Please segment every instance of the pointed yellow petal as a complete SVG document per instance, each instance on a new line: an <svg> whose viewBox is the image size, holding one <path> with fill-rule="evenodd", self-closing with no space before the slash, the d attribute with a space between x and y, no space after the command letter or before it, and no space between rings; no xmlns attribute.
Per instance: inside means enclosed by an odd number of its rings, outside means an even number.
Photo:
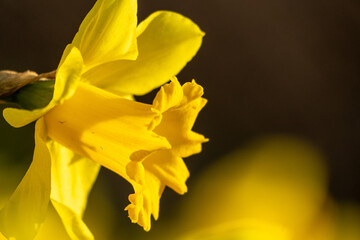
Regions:
<svg viewBox="0 0 360 240"><path fill-rule="evenodd" d="M52 205L50 204L48 208L48 211L47 216L39 231L34 240L47 240L54 239L54 236L56 236L56 239L65 240L71 240L64 227L58 214Z"/></svg>
<svg viewBox="0 0 360 240"><path fill-rule="evenodd" d="M149 130L149 127L157 114L151 110L151 106L130 100L124 99L105 91L85 83L81 83L73 97L61 105L59 105L46 114L45 118L48 134L51 138L75 152L91 159L117 173L127 179L129 178L126 172L126 166L130 161L130 159L135 157L140 150L148 153L160 149L169 148L170 146L166 139L161 137Z"/></svg>
<svg viewBox="0 0 360 240"><path fill-rule="evenodd" d="M203 33L196 24L187 18L179 14L165 11L160 11L151 15L143 22L139 25L137 30L139 55L136 61L116 61L101 65L88 71L84 75L85 80L107 90L119 93L142 95L162 85L179 72L194 56L200 47L202 41Z"/></svg>
<svg viewBox="0 0 360 240"><path fill-rule="evenodd" d="M35 129L35 148L33 161L25 176L13 194L4 207L0 212L0 230L8 239L33 239L35 236L42 222L44 221L47 210L50 194L50 155L46 145L46 135L43 119L40 119L37 123Z"/></svg>
<svg viewBox="0 0 360 240"><path fill-rule="evenodd" d="M137 0L98 0L95 4L82 23L73 41L74 45L79 48L84 58L85 70L100 64L121 59L136 59L137 55L136 36L136 31L137 19L136 15L137 9Z"/></svg>
<svg viewBox="0 0 360 240"><path fill-rule="evenodd" d="M71 97L74 93L79 82L83 66L83 59L80 51L74 45L70 44L65 48L63 55L56 72L56 78L54 88L54 93L52 101L56 104L60 104Z"/></svg>
<svg viewBox="0 0 360 240"><path fill-rule="evenodd" d="M60 62L56 75L56 79L54 89L54 94L52 99L50 103L45 107L40 109L32 110L9 108L4 109L3 114L5 119L11 126L16 127L21 127L26 125L34 121L42 116L57 104L58 104L69 98L73 94L80 79L80 75L82 70L82 58L79 50L71 45L68 45L64 51L63 56Z"/></svg>
<svg viewBox="0 0 360 240"><path fill-rule="evenodd" d="M52 183L51 198L70 207L81 217L85 209L89 193L97 177L100 167L97 163L76 154L65 147L54 141L49 141L48 146L51 155L52 163Z"/></svg>
<svg viewBox="0 0 360 240"><path fill-rule="evenodd" d="M70 236L78 236L72 239L92 239L90 238L84 238L84 236L93 236L82 221L82 217L87 203L87 199L91 189L100 169L100 165L90 160L73 153L72 151L62 146L58 143L54 141L49 141L48 146L51 154L52 164L52 170L51 199L55 208L63 222L65 228Z"/></svg>
<svg viewBox="0 0 360 240"><path fill-rule="evenodd" d="M52 199L51 201L54 207L62 220L63 223L71 239L93 240L94 238L92 234L85 224L72 209L65 205L57 201Z"/></svg>

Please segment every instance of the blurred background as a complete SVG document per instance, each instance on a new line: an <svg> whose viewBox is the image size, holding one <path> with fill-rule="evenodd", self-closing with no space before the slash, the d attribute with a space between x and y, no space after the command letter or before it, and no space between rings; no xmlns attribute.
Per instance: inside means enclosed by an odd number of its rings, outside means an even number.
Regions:
<svg viewBox="0 0 360 240"><path fill-rule="evenodd" d="M178 217L180 206L186 205L198 185L212 166L218 166L218 172L222 171L221 163L225 157L240 149L254 148L252 144L265 137L271 140L273 135L288 139L297 139L322 156L315 159L321 162L326 184L322 188L334 202L360 204L360 149L359 145L360 127L360 46L360 2L355 0L272 0L231 0L213 1L187 0L177 1L155 0L138 0L138 14L139 22L155 10L172 10L180 13L195 21L206 34L200 51L179 75L179 81L184 82L194 78L205 88L205 96L209 101L197 120L194 130L210 138L210 142L203 145L202 153L185 160L192 174L188 181L189 191L185 196L178 196L167 188L161 200L159 221L153 222L151 233L146 233L129 221L123 208L128 204L127 195L133 191L129 183L103 168L89 201L88 225L96 234L109 236L98 239L112 239L113 234L129 239L150 238L162 231L164 224L168 229L174 227L169 223ZM65 46L71 42L82 20L94 4L94 0L68 0L56 1L34 0L0 0L0 69L23 71L29 69L40 73L54 70L57 66ZM1 188L13 189L31 162L34 144L33 137L34 125L13 130L1 117L0 122L0 164L14 170L13 176L18 176L14 184L1 181ZM233 162L245 162L252 157L232 157ZM287 149L287 140L282 140L283 146L278 144L276 149ZM97 221L91 220L91 212L100 216ZM301 155L303 151L295 152L288 158ZM239 177L243 170L232 174L234 178ZM104 219L103 228L99 227L99 219ZM140 101L149 101L150 97L141 97ZM112 219L110 224L106 224L106 219Z"/></svg>

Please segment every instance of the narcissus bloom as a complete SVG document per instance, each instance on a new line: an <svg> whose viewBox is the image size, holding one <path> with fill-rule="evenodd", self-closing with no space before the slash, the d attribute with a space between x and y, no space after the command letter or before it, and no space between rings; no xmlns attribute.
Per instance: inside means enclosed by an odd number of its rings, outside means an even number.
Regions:
<svg viewBox="0 0 360 240"><path fill-rule="evenodd" d="M147 232L150 228L151 214L157 220L159 209L159 200L166 185L182 195L187 191L185 181L189 177L189 173L182 159L201 151L201 145L207 139L191 130L198 113L206 103L202 87L193 82L181 86L175 76L197 52L202 42L203 32L190 20L176 13L164 11L155 12L137 26L137 4L135 0L98 0L81 25L72 43L67 46L57 69L52 99L45 107L31 110L8 108L4 110L3 115L7 122L15 127L21 127L36 120L35 133L35 147L33 161L27 173L10 199L0 213L0 230L6 238L33 239L45 216L49 199L61 218L71 239L93 239L92 235L82 220L87 198L101 165L117 173L131 183L135 192L129 196L130 204L126 207L132 222L140 224ZM170 83L161 87L152 104L146 104L130 100L132 95L142 95L164 84L171 79Z"/></svg>

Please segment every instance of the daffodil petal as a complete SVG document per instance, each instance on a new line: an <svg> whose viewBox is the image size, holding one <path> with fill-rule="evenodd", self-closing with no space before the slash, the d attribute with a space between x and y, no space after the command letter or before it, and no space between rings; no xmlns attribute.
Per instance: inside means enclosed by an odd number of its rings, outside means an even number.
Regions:
<svg viewBox="0 0 360 240"><path fill-rule="evenodd" d="M84 59L85 70L100 64L121 59L129 59L133 60L137 57L136 34L137 16L136 18L137 6L137 0L98 0L92 9L83 21L78 32L73 40L73 44L80 49Z"/></svg>
<svg viewBox="0 0 360 240"><path fill-rule="evenodd" d="M34 121L42 116L48 111L49 105L46 107L41 109L31 110L11 108L7 108L3 110L3 116L6 121L12 126L16 128L18 128L26 125Z"/></svg>
<svg viewBox="0 0 360 240"><path fill-rule="evenodd" d="M65 240L71 240L64 227L59 216L54 207L50 204L48 208L48 211L47 216L39 231L34 240L47 240L54 239L54 236L56 236L56 239Z"/></svg>
<svg viewBox="0 0 360 240"><path fill-rule="evenodd" d="M50 176L51 166L50 161L50 155L46 145L46 136L44 122L42 118L36 123L35 132L35 147L33 160L26 174L11 197L0 212L0 230L7 238L20 240L25 239L33 239L35 236L42 222L44 221L48 206L50 195L50 187L51 183Z"/></svg>
<svg viewBox="0 0 360 240"><path fill-rule="evenodd" d="M63 222L66 230L70 237L70 239L92 240L95 238L94 237L83 221L77 215L72 209L65 205L57 201L52 199L51 201L53 205Z"/></svg>
<svg viewBox="0 0 360 240"><path fill-rule="evenodd" d="M63 55L56 72L56 79L54 87L54 93L52 101L56 104L61 104L72 96L76 90L77 86L80 81L80 77L82 72L83 64L83 59L81 53L78 48L71 44L69 44L65 49Z"/></svg>
<svg viewBox="0 0 360 240"><path fill-rule="evenodd" d="M94 68L85 73L83 77L87 81L97 86L117 93L141 95L145 94L167 82L170 78L178 73L194 56L200 47L202 42L203 33L196 24L189 19L177 13L165 11L160 11L152 14L137 27L139 57L134 61L116 61L104 64Z"/></svg>
<svg viewBox="0 0 360 240"><path fill-rule="evenodd" d="M98 174L100 167L100 165L86 158L80 156L74 153L70 150L56 142L52 140L48 142L48 147L50 151L52 161L51 176L52 180L51 185L51 200L54 206L62 220L67 231L70 236L78 236L74 239L90 239L91 234L82 220L82 218L87 202L88 196ZM86 238L82 238L85 236L89 236Z"/></svg>
<svg viewBox="0 0 360 240"><path fill-rule="evenodd" d="M77 48L69 44L64 51L63 56L61 60L56 74L56 78L53 97L49 104L45 107L40 109L30 110L23 109L9 108L4 109L3 114L4 118L11 126L16 127L21 127L26 125L34 121L42 116L48 112L52 108L57 104L61 103L72 96L80 79L80 75L82 70L82 59L81 54Z"/></svg>

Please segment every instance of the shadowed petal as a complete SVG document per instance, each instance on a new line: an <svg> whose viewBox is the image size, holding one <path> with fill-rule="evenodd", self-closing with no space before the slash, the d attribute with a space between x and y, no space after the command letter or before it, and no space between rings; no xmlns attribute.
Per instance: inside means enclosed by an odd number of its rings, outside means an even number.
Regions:
<svg viewBox="0 0 360 240"><path fill-rule="evenodd" d="M136 33L137 18L136 14L137 10L137 0L100 0L97 1L80 26L79 31L73 39L73 44L78 47L82 54L84 59L85 71L90 68L107 62L122 59L129 59L133 60L137 58Z"/></svg>
<svg viewBox="0 0 360 240"><path fill-rule="evenodd" d="M33 160L26 174L11 197L0 212L0 231L9 239L25 240L34 238L42 222L44 221L48 206L50 195L50 155L46 145L45 125L42 118L37 123L35 129L35 147Z"/></svg>
<svg viewBox="0 0 360 240"><path fill-rule="evenodd" d="M98 174L100 167L97 163L86 158L79 156L55 141L49 141L48 146L51 154L52 164L52 169L51 200L63 223L69 235L74 239L94 239L91 233L83 222L82 219L83 214L86 207L88 196Z"/></svg>

